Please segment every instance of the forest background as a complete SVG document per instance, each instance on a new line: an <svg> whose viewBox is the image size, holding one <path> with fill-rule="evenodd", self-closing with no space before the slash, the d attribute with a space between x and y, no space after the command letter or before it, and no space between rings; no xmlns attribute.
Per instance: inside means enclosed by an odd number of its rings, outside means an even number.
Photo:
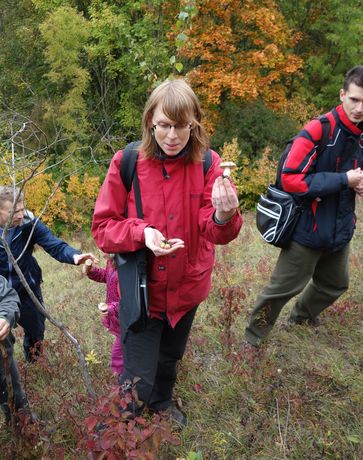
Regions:
<svg viewBox="0 0 363 460"><path fill-rule="evenodd" d="M186 77L201 100L214 149L240 166L234 175L243 210L253 209L258 196L274 178L276 161L285 144L307 121L338 104L338 95L346 70L363 62L363 1L346 0L201 0L197 1L119 0L0 0L0 183L25 183L27 207L42 218L51 228L85 250L97 251L88 234L95 200L113 152L140 138L141 113L149 92L167 77ZM63 321L80 341L97 395L97 403L85 395L85 387L75 353L63 334L48 325L43 359L31 367L21 358L21 329L15 329L19 371L33 410L39 415L40 423L26 426L20 436L12 436L11 428L0 425L1 458L56 460L101 458L116 459L259 460L263 459L356 460L363 458L362 403L363 399L362 364L362 225L359 220L351 256L351 289L322 316L322 327L316 330L304 327L287 329L285 309L261 355L240 353L244 329L256 296L268 279L279 251L263 243L256 231L253 212L244 212L246 222L238 239L226 247L218 247L212 293L198 312L188 348L179 372L176 394L189 420L187 428L174 439L161 421L148 417L128 424L120 422L118 394L109 390L115 382L108 365L112 338L100 323L96 306L104 297L104 286L88 282L76 267L59 264L42 251L36 253L44 272L44 291L48 312ZM109 428L102 438L93 429L106 419ZM362 201L358 202L358 214L362 215Z"/></svg>
<svg viewBox="0 0 363 460"><path fill-rule="evenodd" d="M2 182L10 181L9 170L15 169L18 181L30 172L18 163L23 162L27 152L46 157L26 187L27 206L37 214L45 209L43 220L59 233L89 229L94 202L113 153L129 142L140 138L140 125L143 106L151 90L167 77L186 77L198 94L205 112L205 120L212 138L212 146L226 159L233 159L239 166L235 179L243 208L252 208L259 194L274 176L275 162L285 143L310 118L328 110L335 105L345 72L361 62L363 47L363 10L361 1L317 0L261 0L209 0L191 1L129 0L115 1L93 0L16 0L0 0L0 116L1 154L0 173Z"/></svg>

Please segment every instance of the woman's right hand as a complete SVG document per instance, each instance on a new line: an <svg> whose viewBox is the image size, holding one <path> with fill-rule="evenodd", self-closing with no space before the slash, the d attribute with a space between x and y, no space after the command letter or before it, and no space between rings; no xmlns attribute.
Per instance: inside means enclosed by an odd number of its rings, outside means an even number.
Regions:
<svg viewBox="0 0 363 460"><path fill-rule="evenodd" d="M184 241L178 238L174 238L167 240L171 247L161 247L161 243L166 241L166 239L162 233L156 229L151 227L147 227L144 229L145 241L145 245L153 252L155 256L162 256L170 254L174 252L179 249L184 248Z"/></svg>

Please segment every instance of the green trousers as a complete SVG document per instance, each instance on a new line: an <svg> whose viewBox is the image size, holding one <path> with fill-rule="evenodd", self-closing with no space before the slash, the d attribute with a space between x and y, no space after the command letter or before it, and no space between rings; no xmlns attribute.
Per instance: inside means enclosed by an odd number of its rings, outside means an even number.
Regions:
<svg viewBox="0 0 363 460"><path fill-rule="evenodd" d="M349 251L349 244L337 251L332 251L308 248L293 241L287 249L282 249L271 277L270 282L263 290L257 300L245 333L246 340L251 344L256 345L267 336L273 327L284 305L293 297L300 294L290 315L291 321L300 321L306 319L314 319L325 309L341 296L348 289L349 281L348 265Z"/></svg>

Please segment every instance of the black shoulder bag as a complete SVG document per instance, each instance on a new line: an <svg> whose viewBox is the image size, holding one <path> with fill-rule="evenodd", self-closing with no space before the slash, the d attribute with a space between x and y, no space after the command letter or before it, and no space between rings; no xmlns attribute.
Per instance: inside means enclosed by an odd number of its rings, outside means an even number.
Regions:
<svg viewBox="0 0 363 460"><path fill-rule="evenodd" d="M268 243L281 248L286 248L289 244L300 216L304 208L304 203L296 196L282 190L281 183L281 175L284 163L290 150L294 139L288 142L279 162L275 184L270 184L267 189L266 194L260 196L257 204L256 213L256 226L263 239ZM322 125L322 136L317 145L317 155L328 145L330 129L330 123L328 118L321 117L320 121Z"/></svg>
<svg viewBox="0 0 363 460"><path fill-rule="evenodd" d="M130 330L134 332L142 332L146 327L149 316L149 311L147 287L147 278L146 247L133 252L121 253L116 254L116 260L120 290L121 297L119 304L119 319L123 330ZM125 148L121 162L121 178L124 180L123 172L126 171L126 182L125 186L129 193L132 182L134 185L134 190L137 212L137 216L141 219L143 219L142 203L138 178L136 171L136 164L138 153L136 149L138 144L134 143L129 145ZM125 212L127 216L127 209Z"/></svg>

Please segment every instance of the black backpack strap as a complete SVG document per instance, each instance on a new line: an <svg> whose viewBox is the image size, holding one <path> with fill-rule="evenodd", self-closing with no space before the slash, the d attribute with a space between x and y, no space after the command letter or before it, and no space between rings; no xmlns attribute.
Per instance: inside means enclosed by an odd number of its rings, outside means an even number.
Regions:
<svg viewBox="0 0 363 460"><path fill-rule="evenodd" d="M316 150L317 156L325 149L329 142L330 138L330 129L331 125L328 117L323 115L323 116L315 118L321 122L322 128L322 135L317 144ZM294 141L298 136L298 135L288 141L286 145L283 153L280 158L277 169L275 184L276 187L282 190L281 181L282 168L289 152Z"/></svg>
<svg viewBox="0 0 363 460"><path fill-rule="evenodd" d="M212 156L211 151L212 150L208 149L205 154L203 160L203 172L205 177L207 173L211 166L212 162Z"/></svg>
<svg viewBox="0 0 363 460"><path fill-rule="evenodd" d="M127 191L130 192L135 173L136 168L136 164L138 156L138 148L142 141L137 141L129 144L123 149L123 155L120 166L120 171L121 179Z"/></svg>
<svg viewBox="0 0 363 460"><path fill-rule="evenodd" d="M325 116L323 116L318 118L320 122L322 125L322 135L319 141L317 146L316 151L318 155L325 149L329 142L330 138L330 128L331 126L329 118Z"/></svg>
<svg viewBox="0 0 363 460"><path fill-rule="evenodd" d="M136 141L131 143L127 145L123 151L123 154L120 166L120 173L121 179L128 193L129 193L131 189L132 183L134 183L134 191L137 213L138 217L143 220L142 204L139 183L138 177L136 173L136 166L138 155L138 148L141 143L140 141ZM127 209L124 214L127 215Z"/></svg>
<svg viewBox="0 0 363 460"><path fill-rule="evenodd" d="M134 175L133 184L134 182L134 191L136 206L137 212L137 216L141 219L145 218L144 217L142 207L141 195L140 190L138 176L136 172Z"/></svg>
<svg viewBox="0 0 363 460"><path fill-rule="evenodd" d="M137 174L135 174L136 170L136 166L138 155L138 148L142 141L136 141L127 145L123 150L123 154L120 166L120 173L121 179L128 193L129 193L131 189L132 183L134 183L134 190L137 212L139 218L143 219L142 203L141 198L139 182ZM205 177L212 164L212 156L211 151L212 150L208 149L205 154L203 160L203 172Z"/></svg>

